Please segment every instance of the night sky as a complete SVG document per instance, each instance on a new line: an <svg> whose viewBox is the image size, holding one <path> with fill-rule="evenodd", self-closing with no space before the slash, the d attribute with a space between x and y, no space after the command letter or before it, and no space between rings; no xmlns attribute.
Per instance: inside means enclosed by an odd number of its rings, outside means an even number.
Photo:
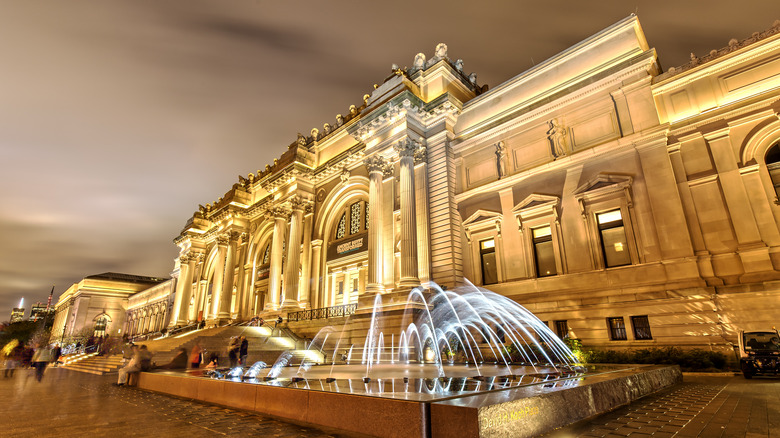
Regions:
<svg viewBox="0 0 780 438"><path fill-rule="evenodd" d="M688 62L691 51L700 56L769 27L780 17L779 1L517 1L295 1L51 0L1 0L0 5L0 321L5 321L23 296L27 312L34 301L45 301L53 284L56 297L84 276L110 271L168 278L178 251L172 242L199 204L213 203L242 175L259 170L283 153L299 132L306 134L345 113L390 74L391 64L410 66L417 52L431 56L438 42L446 42L451 59L463 58L465 73L478 72L478 82L494 87L634 12L638 15L650 45L656 48L663 70Z"/></svg>

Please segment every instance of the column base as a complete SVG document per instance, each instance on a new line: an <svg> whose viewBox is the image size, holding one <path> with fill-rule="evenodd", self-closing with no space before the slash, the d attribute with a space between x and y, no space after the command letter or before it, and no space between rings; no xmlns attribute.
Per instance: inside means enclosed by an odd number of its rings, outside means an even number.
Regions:
<svg viewBox="0 0 780 438"><path fill-rule="evenodd" d="M289 313L290 312L298 311L302 310L302 309L299 304L296 300L288 299L283 302L281 306L281 310Z"/></svg>
<svg viewBox="0 0 780 438"><path fill-rule="evenodd" d="M367 285L365 290L365 294L379 294L384 293L385 290L383 285L379 283L372 283Z"/></svg>
<svg viewBox="0 0 780 438"><path fill-rule="evenodd" d="M414 277L404 277L406 278L401 278L398 284L400 289L410 289L421 286L420 285L420 281L418 278Z"/></svg>

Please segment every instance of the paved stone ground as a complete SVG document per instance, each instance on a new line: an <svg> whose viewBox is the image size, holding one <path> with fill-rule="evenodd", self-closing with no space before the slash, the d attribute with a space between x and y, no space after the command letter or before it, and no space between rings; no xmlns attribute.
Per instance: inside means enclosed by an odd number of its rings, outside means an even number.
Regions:
<svg viewBox="0 0 780 438"><path fill-rule="evenodd" d="M50 368L40 383L36 381L32 370L18 370L14 378L0 378L0 402L2 417L0 437L86 437L163 436L167 438L202 436L325 437L354 437L358 436L343 431L296 424L249 412L219 407L131 388L111 386L116 376L98 376ZM723 437L780 437L780 379L762 378L684 376L684 383L645 398L620 409L548 434L547 438L590 437Z"/></svg>
<svg viewBox="0 0 780 438"><path fill-rule="evenodd" d="M586 421L567 427L546 435L551 438L586 437L676 437L682 438L695 437L711 438L752 437L780 437L780 379L756 377L750 381L740 377L710 377L686 375L682 384L642 399L630 405Z"/></svg>
<svg viewBox="0 0 780 438"><path fill-rule="evenodd" d="M33 370L17 370L13 378L4 378L0 372L0 410L2 419L0 437L114 437L136 436L140 437L161 436L166 438L211 436L314 437L356 437L357 435L341 431L295 424L249 412L224 408L126 387L115 387L116 375L98 376L56 368L48 368L41 383L35 381Z"/></svg>

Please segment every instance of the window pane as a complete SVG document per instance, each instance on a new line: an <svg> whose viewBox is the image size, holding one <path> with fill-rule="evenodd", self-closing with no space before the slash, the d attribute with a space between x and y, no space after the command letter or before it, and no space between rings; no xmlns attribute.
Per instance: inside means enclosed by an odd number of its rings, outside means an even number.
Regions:
<svg viewBox="0 0 780 438"><path fill-rule="evenodd" d="M350 234L354 234L360 231L360 203L355 203L350 206Z"/></svg>
<svg viewBox="0 0 780 438"><path fill-rule="evenodd" d="M622 317L614 317L612 318L607 318L609 328L610 332L610 338L613 340L627 340L627 336L625 328L625 324Z"/></svg>
<svg viewBox="0 0 780 438"><path fill-rule="evenodd" d="M559 320L554 322L555 326L555 331L559 338L563 339L564 338L568 336L568 325L566 320Z"/></svg>
<svg viewBox="0 0 780 438"><path fill-rule="evenodd" d="M364 205L365 212L364 217L364 229L366 229L366 231L369 227L369 205L370 204L366 203Z"/></svg>
<svg viewBox="0 0 780 438"><path fill-rule="evenodd" d="M480 249L488 249L493 248L495 247L495 243L493 239L489 239L491 240L487 240L480 242Z"/></svg>
<svg viewBox="0 0 780 438"><path fill-rule="evenodd" d="M613 211L597 214L597 220L599 225L608 223L622 220L622 218L620 210L615 210Z"/></svg>
<svg viewBox="0 0 780 438"><path fill-rule="evenodd" d="M497 278L496 257L495 252L489 252L482 255L482 264L483 284L494 284L498 282Z"/></svg>
<svg viewBox="0 0 780 438"><path fill-rule="evenodd" d="M338 239L342 238L345 236L346 222L346 214L343 214L339 221L337 228L336 237Z"/></svg>
<svg viewBox="0 0 780 438"><path fill-rule="evenodd" d="M645 315L641 316L633 316L631 317L634 334L634 338L637 340L648 340L652 339L652 336L649 323L648 317Z"/></svg>
<svg viewBox="0 0 780 438"><path fill-rule="evenodd" d="M547 226L547 227L536 228L532 230L534 240L535 239L543 237L550 236L551 236L551 227Z"/></svg>
<svg viewBox="0 0 780 438"><path fill-rule="evenodd" d="M551 240L537 243L534 244L536 259L536 263L537 275L540 277L555 275L557 274L555 259L553 248L553 244Z"/></svg>
<svg viewBox="0 0 780 438"><path fill-rule="evenodd" d="M609 267L627 265L631 263L624 226L617 227L601 230L601 234L606 266Z"/></svg>

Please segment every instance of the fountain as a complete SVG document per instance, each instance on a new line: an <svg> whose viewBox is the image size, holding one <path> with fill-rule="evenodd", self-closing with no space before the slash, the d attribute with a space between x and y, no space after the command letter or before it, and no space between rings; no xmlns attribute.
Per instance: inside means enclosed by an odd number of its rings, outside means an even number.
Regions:
<svg viewBox="0 0 780 438"><path fill-rule="evenodd" d="M316 424L380 436L533 436L578 420L604 412L679 381L679 368L646 366L597 366L581 364L574 353L543 322L517 303L501 295L470 285L450 291L434 286L428 290L414 289L403 299L404 307L382 301L388 296L378 294L369 305L337 326L322 327L303 351L285 350L271 367L259 361L245 372L242 368L215 370L200 375L209 379L175 376L143 376L140 387ZM351 329L364 326L365 336L355 340ZM186 379L170 384L165 379Z"/></svg>
<svg viewBox="0 0 780 438"><path fill-rule="evenodd" d="M368 331L362 344L345 343L347 322L339 329L332 326L323 327L307 346L307 351L315 354L304 356L296 369L288 366L293 353L288 351L281 355L264 380L268 381L280 378L300 380L325 378L329 383L339 378L360 378L365 384L375 379L414 378L428 379L469 377L479 381L487 377L508 376L533 376L543 378L559 375L571 375L585 371L574 354L545 324L524 308L510 299L489 291L471 285L454 290L444 290L436 286L426 293L419 289L412 290L408 296L397 333L384 326L382 294L375 297ZM327 352L330 360L323 364L312 359ZM359 365L354 364L353 353L359 352ZM446 391L450 386L435 385L433 387Z"/></svg>

